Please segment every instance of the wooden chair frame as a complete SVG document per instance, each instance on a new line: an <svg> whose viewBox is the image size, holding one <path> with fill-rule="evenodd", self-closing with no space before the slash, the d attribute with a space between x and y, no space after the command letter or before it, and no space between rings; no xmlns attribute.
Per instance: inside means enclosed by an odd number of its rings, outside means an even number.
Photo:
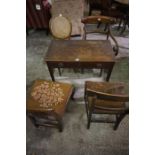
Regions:
<svg viewBox="0 0 155 155"><path fill-rule="evenodd" d="M119 51L119 46L111 31L111 24L113 24L117 21L115 20L117 19L105 16L89 16L87 17L82 19L81 21L84 25L83 30L84 31L83 40L86 40L87 38L87 34L96 33L104 34L108 37L106 38L108 41L109 37L111 37L115 44L115 47L114 45L113 49L115 56L117 56ZM106 25L106 29L101 31L102 30L100 30L96 29L98 30L87 31L86 26L88 24L98 24L100 23L104 23ZM103 71L101 68L99 76L101 76Z"/></svg>
<svg viewBox="0 0 155 155"><path fill-rule="evenodd" d="M85 88L85 105L88 122L87 125L87 129L91 128L90 127L90 123L93 122L103 123L101 122L108 123L115 123L113 128L115 131L118 127L122 119L129 113L129 109L128 109L125 107L121 108L123 107L113 107L115 108L109 107L99 106L95 104L98 99L105 101L113 101L115 105L115 102L124 102L124 103L129 101L129 96L127 95L114 95L106 93L104 93ZM94 119L92 118L92 114L111 114L116 116L116 121L112 121L100 120ZM88 97L91 97L91 101L88 101ZM88 104L91 105L89 108ZM95 111L98 110L99 112ZM92 103L87 103L90 102Z"/></svg>
<svg viewBox="0 0 155 155"><path fill-rule="evenodd" d="M119 51L119 46L111 31L111 24L114 24L116 22L115 18L108 17L104 16L89 16L85 18L80 21L84 24L84 32L83 39L86 40L87 36L87 34L93 33L97 33L106 34L107 36L106 40L107 39L108 41L109 37L111 37L115 44L115 46L113 48L115 55L117 55ZM102 23L106 24L107 28L106 27L106 31L96 30L91 31L87 31L86 26L88 24L99 24L97 23Z"/></svg>

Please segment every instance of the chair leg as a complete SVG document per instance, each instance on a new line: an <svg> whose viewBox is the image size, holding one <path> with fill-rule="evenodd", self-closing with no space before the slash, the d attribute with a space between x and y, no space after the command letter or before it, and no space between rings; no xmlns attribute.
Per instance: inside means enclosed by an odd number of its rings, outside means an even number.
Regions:
<svg viewBox="0 0 155 155"><path fill-rule="evenodd" d="M105 32L107 30L108 26L108 24L106 24L104 30Z"/></svg>
<svg viewBox="0 0 155 155"><path fill-rule="evenodd" d="M71 95L71 99L74 100L75 100L74 97L75 92L75 88L74 86L73 91Z"/></svg>
<svg viewBox="0 0 155 155"><path fill-rule="evenodd" d="M81 74L84 74L84 70L85 69L81 68Z"/></svg>
<svg viewBox="0 0 155 155"><path fill-rule="evenodd" d="M59 75L61 76L62 75L61 72L60 68L58 68Z"/></svg>
<svg viewBox="0 0 155 155"><path fill-rule="evenodd" d="M116 130L117 130L118 127L123 118L125 117L126 113L122 113L124 114L120 114L119 116L116 116L116 122L113 129Z"/></svg>
<svg viewBox="0 0 155 155"><path fill-rule="evenodd" d="M123 28L120 34L123 34L126 28L126 25L128 25L128 21L125 19L123 26Z"/></svg>
<svg viewBox="0 0 155 155"><path fill-rule="evenodd" d="M101 77L103 72L103 69L100 69L100 72L99 77Z"/></svg>
<svg viewBox="0 0 155 155"><path fill-rule="evenodd" d="M103 22L99 22L97 26L98 29L102 23Z"/></svg>
<svg viewBox="0 0 155 155"><path fill-rule="evenodd" d="M88 106L87 104L86 97L84 97L85 103L85 107L86 111L87 119L89 118L88 109L87 105Z"/></svg>
<svg viewBox="0 0 155 155"><path fill-rule="evenodd" d="M122 21L122 19L120 19L119 25L117 29L118 31L120 29Z"/></svg>
<svg viewBox="0 0 155 155"><path fill-rule="evenodd" d="M91 128L90 127L91 119L91 112L89 112L88 119L87 129Z"/></svg>

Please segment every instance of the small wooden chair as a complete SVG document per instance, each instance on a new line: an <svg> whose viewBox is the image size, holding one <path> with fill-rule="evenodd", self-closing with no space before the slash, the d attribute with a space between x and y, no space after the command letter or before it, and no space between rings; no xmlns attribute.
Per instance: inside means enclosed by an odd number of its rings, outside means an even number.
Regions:
<svg viewBox="0 0 155 155"><path fill-rule="evenodd" d="M51 34L53 35L54 39L63 40L69 40L71 36L72 29L72 25L69 19L65 17L60 14L60 15L54 18L51 18L49 22L49 26Z"/></svg>
<svg viewBox="0 0 155 155"><path fill-rule="evenodd" d="M73 87L72 86L72 85L65 83L55 82L43 80L36 80L33 85L28 99L27 102L27 113L29 117L36 127L41 126L51 126L59 128L60 133L61 132L63 128L62 119L63 115L64 115L67 104L72 94Z"/></svg>
<svg viewBox="0 0 155 155"><path fill-rule="evenodd" d="M115 18L113 18L105 16L89 16L84 18L80 21L84 24L84 32L83 39L85 40L87 39L87 35L92 33L96 33L105 34L107 37L107 41L109 38L110 36L113 41L114 41L115 45L113 48L114 54L117 55L119 51L119 47L118 44L111 31L111 25L115 23L116 22ZM89 29L88 31L87 25L90 24L96 24L96 26L99 22L102 23L103 23L107 25L107 29L106 31L102 30L97 29L99 28L90 31Z"/></svg>
<svg viewBox="0 0 155 155"><path fill-rule="evenodd" d="M101 34L105 34L107 38L106 39L108 40L110 36L111 38L115 44L115 46L113 46L113 50L116 57L119 51L119 46L116 40L111 31L111 25L115 23L116 22L115 18L108 17L104 16L89 16L84 18L80 21L84 24L83 31L84 31L83 38L85 40L87 40L87 35L93 33ZM96 27L95 29L91 30L90 31L87 27L87 25L91 24L95 24L97 25L99 23L105 23L103 24L107 25L107 27L106 31L104 30L100 30ZM101 76L103 71L101 68L100 72L100 76Z"/></svg>
<svg viewBox="0 0 155 155"><path fill-rule="evenodd" d="M129 97L128 94L125 93L125 84L121 83L98 82L86 81L85 86L85 104L88 121L87 128L88 130L90 127L90 123L92 122L96 122L115 123L114 128L115 131L118 127L121 121L129 111L125 103L129 101ZM111 121L100 119L96 119L92 116L96 114L105 114L114 115L116 116L116 120L115 121Z"/></svg>

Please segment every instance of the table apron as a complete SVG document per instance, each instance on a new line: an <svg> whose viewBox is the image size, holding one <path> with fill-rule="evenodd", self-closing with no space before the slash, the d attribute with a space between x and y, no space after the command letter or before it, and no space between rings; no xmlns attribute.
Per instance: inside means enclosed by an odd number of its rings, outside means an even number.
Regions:
<svg viewBox="0 0 155 155"><path fill-rule="evenodd" d="M48 65L52 68L89 68L87 69L92 68L108 68L113 66L115 62L47 62Z"/></svg>

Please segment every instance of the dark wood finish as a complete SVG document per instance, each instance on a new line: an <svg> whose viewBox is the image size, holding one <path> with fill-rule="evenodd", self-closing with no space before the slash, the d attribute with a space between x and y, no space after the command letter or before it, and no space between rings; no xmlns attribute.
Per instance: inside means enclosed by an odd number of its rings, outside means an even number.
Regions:
<svg viewBox="0 0 155 155"><path fill-rule="evenodd" d="M87 34L94 33L99 33L107 35L107 41L109 37L111 37L115 44L114 48L113 46L113 50L115 54L116 55L117 55L119 51L119 47L118 44L111 31L111 27L110 29L111 24L113 24L117 21L113 18L104 16L88 16L90 17L86 17L81 20L81 21L84 25L84 32L83 39L86 40L87 38ZM106 25L106 30L101 30L97 29L93 30L89 31L91 30L87 30L87 24L96 24L96 26L99 22L100 24L103 23ZM101 68L100 72L100 76L101 76L103 71Z"/></svg>
<svg viewBox="0 0 155 155"><path fill-rule="evenodd" d="M48 51L45 57L45 60L47 64L52 80L55 81L54 74L54 68L81 68L79 69L88 68L100 68L107 69L108 72L106 80L108 81L110 77L111 73L112 70L115 63L115 59L110 41L106 40L101 41L97 40L72 40L68 41L64 40L55 40L53 41L52 41L48 49Z"/></svg>
<svg viewBox="0 0 155 155"><path fill-rule="evenodd" d="M113 2L117 5L118 5L119 10L123 13L122 21L121 19L120 22L118 29L120 29L120 25L123 21L123 27L121 31L121 35L125 30L127 25L129 29L129 1L127 0L116 0Z"/></svg>
<svg viewBox="0 0 155 155"><path fill-rule="evenodd" d="M88 0L89 6L89 15L91 15L93 10L97 10L101 11L101 13L102 15L107 15L108 13L108 15L112 12L110 11L115 11L115 9L112 9L112 5L114 1L115 0ZM104 14L103 13L104 11Z"/></svg>
<svg viewBox="0 0 155 155"><path fill-rule="evenodd" d="M47 8L43 5L43 1L41 0L26 0L26 24L27 32L28 34L28 29L32 28L37 29L45 29L47 33L49 29L49 21L51 16L50 13L49 8ZM40 6L40 10L36 9L36 5L39 5Z"/></svg>
<svg viewBox="0 0 155 155"><path fill-rule="evenodd" d="M36 80L32 87L32 89L29 96L27 100L27 113L29 117L36 127L42 126L55 127L56 127L60 130L58 131L62 131L63 127L62 119L66 109L67 105L72 94L73 89L72 85L64 83L57 82L53 82L56 84L59 84L60 87L63 91L63 99L61 102L61 104L55 105L54 108L50 106L48 107L44 107L40 106L40 102L32 97L32 90L44 82L45 82L45 80ZM46 81L48 82L53 83L52 81Z"/></svg>
<svg viewBox="0 0 155 155"><path fill-rule="evenodd" d="M125 3L120 1L119 2L114 0L88 0L90 10L89 11L89 16L91 15L93 10L99 10L101 13L101 15L112 17L116 18L116 19L120 20L120 23L118 29L120 28L120 25L122 22L127 25L128 17L126 12L124 12L124 8L125 4L127 7L128 3L127 5L125 1ZM99 26L101 24L100 22ZM123 28L124 30L124 25Z"/></svg>
<svg viewBox="0 0 155 155"><path fill-rule="evenodd" d="M117 42L111 31L111 24L117 23L115 22L117 21L113 18L104 16L89 16L84 18L80 21L84 24L84 35L83 39L86 40L87 36L87 34L93 33L97 33L106 34L107 36L107 41L110 36L113 41L114 41L115 45L113 49L115 54L116 55L117 55L119 51L119 47ZM106 24L107 28L107 31L99 30L98 29L92 30L91 31L87 30L87 24L98 24L99 22L102 23Z"/></svg>
<svg viewBox="0 0 155 155"><path fill-rule="evenodd" d="M124 90L126 90L125 87L128 87L123 83L118 83L98 82L86 81L85 86L85 104L88 121L87 127L89 130L90 126L91 121L92 122L96 122L101 123L101 122L108 123L115 123L114 128L115 131L118 127L122 119L128 114L129 110L126 106L125 103L129 101L129 97L127 92ZM116 117L116 121L111 121L98 119L92 118L92 114L106 114L115 115Z"/></svg>
<svg viewBox="0 0 155 155"><path fill-rule="evenodd" d="M111 0L87 0L89 4L89 17L91 15L93 10L98 10L102 12L103 9L105 9L111 5Z"/></svg>

